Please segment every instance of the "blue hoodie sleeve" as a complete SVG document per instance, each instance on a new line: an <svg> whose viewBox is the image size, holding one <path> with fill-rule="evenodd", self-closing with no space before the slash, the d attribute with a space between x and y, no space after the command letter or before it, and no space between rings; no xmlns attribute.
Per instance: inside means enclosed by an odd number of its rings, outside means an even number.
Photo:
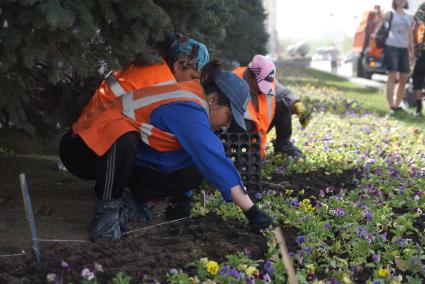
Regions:
<svg viewBox="0 0 425 284"><path fill-rule="evenodd" d="M213 132L210 126L207 114L203 108L195 103L189 102L179 102L165 105L156 110L152 115L159 119L162 126L165 126L166 130L175 135L177 139L183 148L193 160L194 163L204 178L217 187L226 203L232 201L230 189L237 185L244 187L239 173L230 159L225 154L223 145L219 138Z"/></svg>

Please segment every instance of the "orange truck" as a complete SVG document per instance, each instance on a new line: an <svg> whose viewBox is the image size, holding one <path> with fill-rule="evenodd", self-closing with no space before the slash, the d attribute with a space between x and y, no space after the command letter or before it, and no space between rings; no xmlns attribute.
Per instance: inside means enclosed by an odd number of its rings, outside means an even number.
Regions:
<svg viewBox="0 0 425 284"><path fill-rule="evenodd" d="M382 59L382 53L383 49L377 49L373 36L382 17L380 6L375 6L374 10L366 11L362 14L360 23L356 31L353 42L353 76L370 79L374 73L382 74L386 73Z"/></svg>

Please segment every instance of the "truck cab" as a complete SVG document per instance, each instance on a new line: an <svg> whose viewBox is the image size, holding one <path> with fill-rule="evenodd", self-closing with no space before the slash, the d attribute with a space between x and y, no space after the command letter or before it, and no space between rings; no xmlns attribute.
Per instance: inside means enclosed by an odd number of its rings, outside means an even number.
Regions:
<svg viewBox="0 0 425 284"><path fill-rule="evenodd" d="M382 17L382 14L379 6L375 6L374 10L363 12L360 23L356 31L353 42L353 76L370 79L373 74L385 74L386 72L382 59L383 49L377 48L374 39L374 34L379 23Z"/></svg>

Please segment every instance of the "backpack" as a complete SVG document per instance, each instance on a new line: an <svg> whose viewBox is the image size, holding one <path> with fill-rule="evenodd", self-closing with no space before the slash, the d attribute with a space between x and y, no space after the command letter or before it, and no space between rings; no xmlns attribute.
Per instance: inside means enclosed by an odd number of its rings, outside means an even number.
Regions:
<svg viewBox="0 0 425 284"><path fill-rule="evenodd" d="M425 31L425 26L423 23L417 22L415 25L415 27L413 33L413 37L415 53L416 57L418 56L421 51L424 47Z"/></svg>
<svg viewBox="0 0 425 284"><path fill-rule="evenodd" d="M391 24L393 16L393 13L391 12L388 24L388 29L385 24L382 24L382 25L375 35L375 39L376 47L380 49L384 48L385 44L385 42L389 34L389 32L391 28Z"/></svg>

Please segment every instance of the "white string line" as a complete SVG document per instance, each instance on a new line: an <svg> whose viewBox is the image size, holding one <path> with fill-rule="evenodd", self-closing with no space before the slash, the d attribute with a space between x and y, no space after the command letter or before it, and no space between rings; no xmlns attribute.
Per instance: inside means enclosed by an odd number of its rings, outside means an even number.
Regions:
<svg viewBox="0 0 425 284"><path fill-rule="evenodd" d="M140 231L149 229L155 227L172 223L176 222L190 218L191 217L186 217L182 218L166 222L150 226L137 229L122 233L125 235Z"/></svg>
<svg viewBox="0 0 425 284"><path fill-rule="evenodd" d="M179 221L184 220L189 218L190 217L186 217L184 218L178 219L171 221L166 222L150 226L137 229L133 230L123 233L123 235L125 235L140 231L149 229L155 227L168 224ZM39 242L84 242L84 243L89 242L91 241L85 240L77 240L57 239L38 239ZM0 255L0 257L17 256L21 256L26 254L24 253L22 253L20 254Z"/></svg>
<svg viewBox="0 0 425 284"><path fill-rule="evenodd" d="M24 253L19 253L15 254L11 254L5 255L0 255L0 257L9 257L18 256L22 256L26 254Z"/></svg>
<svg viewBox="0 0 425 284"><path fill-rule="evenodd" d="M43 242L90 242L87 240L75 240L59 239L38 239L38 241Z"/></svg>

